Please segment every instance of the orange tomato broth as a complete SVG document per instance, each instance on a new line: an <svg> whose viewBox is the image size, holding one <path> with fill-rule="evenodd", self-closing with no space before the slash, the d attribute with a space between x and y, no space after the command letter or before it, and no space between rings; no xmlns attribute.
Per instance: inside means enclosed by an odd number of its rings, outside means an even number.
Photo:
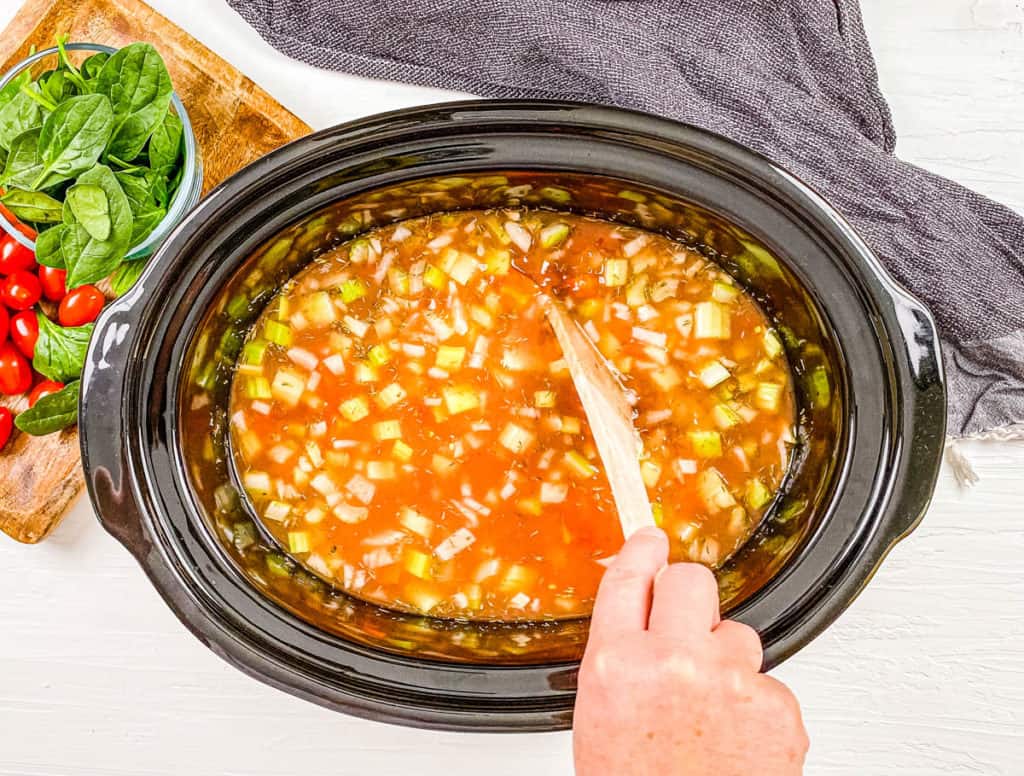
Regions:
<svg viewBox="0 0 1024 776"><path fill-rule="evenodd" d="M697 252L662 236L600 220L556 212L507 210L437 214L380 228L317 258L282 289L252 329L233 380L231 434L237 471L261 521L294 558L337 587L384 606L439 616L494 620L562 618L589 614L602 573L623 542L608 484L559 346L541 311L535 282L559 297L612 365L629 392L643 445L642 468L657 521L670 536L672 558L719 566L750 537L768 508L787 469L795 410L791 378L780 342L761 309L726 273Z"/></svg>

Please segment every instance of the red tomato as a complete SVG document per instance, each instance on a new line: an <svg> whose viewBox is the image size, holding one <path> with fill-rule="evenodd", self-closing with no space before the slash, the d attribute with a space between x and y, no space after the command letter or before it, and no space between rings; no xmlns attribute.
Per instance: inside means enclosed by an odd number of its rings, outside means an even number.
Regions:
<svg viewBox="0 0 1024 776"><path fill-rule="evenodd" d="M10 409L5 407L0 407L0 449L3 449L9 440L13 429L13 415Z"/></svg>
<svg viewBox="0 0 1024 776"><path fill-rule="evenodd" d="M35 269L36 265L35 257L32 251L22 245L14 238L6 233L0 236L0 274L9 275L15 272Z"/></svg>
<svg viewBox="0 0 1024 776"><path fill-rule="evenodd" d="M67 293L65 284L66 274L66 270L57 269L45 266L39 266L38 275L41 283L43 296L48 300L58 302L62 300Z"/></svg>
<svg viewBox="0 0 1024 776"><path fill-rule="evenodd" d="M105 303L105 297L99 289L91 285L84 285L70 291L61 302L58 311L58 318L61 325L67 327L80 326L92 322L97 318Z"/></svg>
<svg viewBox="0 0 1024 776"><path fill-rule="evenodd" d="M6 307L0 304L0 343L3 343L7 338L9 330L10 317Z"/></svg>
<svg viewBox="0 0 1024 776"><path fill-rule="evenodd" d="M13 310L27 310L37 303L42 295L42 288L39 278L34 273L24 270L19 270L8 275L0 284L0 302Z"/></svg>
<svg viewBox="0 0 1024 776"><path fill-rule="evenodd" d="M34 310L27 310L18 313L10 318L10 339L14 346L30 361L34 357L34 352L39 333L39 326L37 316Z"/></svg>
<svg viewBox="0 0 1024 776"><path fill-rule="evenodd" d="M65 387L63 383L48 380L44 380L35 386L29 395L29 408L33 407L39 400L45 396L57 393Z"/></svg>
<svg viewBox="0 0 1024 776"><path fill-rule="evenodd" d="M0 393L7 395L15 395L25 393L32 385L32 370L27 360L9 343L5 343L0 346Z"/></svg>

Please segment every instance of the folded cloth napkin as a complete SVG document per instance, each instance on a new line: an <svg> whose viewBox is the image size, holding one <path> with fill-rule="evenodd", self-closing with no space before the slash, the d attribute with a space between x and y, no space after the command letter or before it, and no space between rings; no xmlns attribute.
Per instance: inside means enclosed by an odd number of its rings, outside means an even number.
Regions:
<svg viewBox="0 0 1024 776"><path fill-rule="evenodd" d="M894 157L895 134L888 106L881 95L857 0L229 0L230 4L275 48L306 63L367 76L461 90L488 97L557 98L612 104L668 116L725 135L772 158L823 194L854 226L899 281L932 308L941 330L950 391L949 430L955 436L1024 436L1024 220L1008 208Z"/></svg>

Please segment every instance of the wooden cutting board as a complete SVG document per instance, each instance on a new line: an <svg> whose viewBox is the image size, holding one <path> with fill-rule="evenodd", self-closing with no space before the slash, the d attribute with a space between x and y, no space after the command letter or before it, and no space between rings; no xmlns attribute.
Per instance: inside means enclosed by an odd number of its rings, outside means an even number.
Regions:
<svg viewBox="0 0 1024 776"><path fill-rule="evenodd" d="M57 33L66 34L72 42L94 42L119 47L135 41L154 43L166 61L176 90L185 104L198 140L204 164L204 193L248 163L278 147L309 132L310 128L244 75L157 12L137 0L28 0L0 36L0 72L5 72L28 54L33 44L37 50L52 47ZM0 455L0 529L15 539L27 543L37 543L50 532L85 486L80 466L77 429L45 437L33 437L17 432ZM0 398L0 403L18 411L26 406L25 398Z"/></svg>

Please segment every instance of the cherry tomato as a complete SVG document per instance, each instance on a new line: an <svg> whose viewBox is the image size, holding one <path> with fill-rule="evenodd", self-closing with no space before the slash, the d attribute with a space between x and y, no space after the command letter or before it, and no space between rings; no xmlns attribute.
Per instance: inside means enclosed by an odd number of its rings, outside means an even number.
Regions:
<svg viewBox="0 0 1024 776"><path fill-rule="evenodd" d="M3 343L7 338L9 330L10 317L6 307L0 304L0 343Z"/></svg>
<svg viewBox="0 0 1024 776"><path fill-rule="evenodd" d="M5 407L0 407L0 450L3 449L9 440L13 429L13 415L10 409Z"/></svg>
<svg viewBox="0 0 1024 776"><path fill-rule="evenodd" d="M28 310L17 313L10 319L10 341L25 358L31 360L34 356L35 347L39 332L39 326L37 316L34 310Z"/></svg>
<svg viewBox="0 0 1024 776"><path fill-rule="evenodd" d="M19 270L8 275L0 284L0 302L13 310L27 310L37 303L42 295L42 288L39 278L34 273L24 270Z"/></svg>
<svg viewBox="0 0 1024 776"><path fill-rule="evenodd" d="M58 269L45 266L39 266L38 275L42 288L43 295L47 300L58 302L62 300L67 293L65 284L66 274L66 270Z"/></svg>
<svg viewBox="0 0 1024 776"><path fill-rule="evenodd" d="M5 343L0 346L0 393L7 395L16 395L24 393L32 386L32 370L27 360L9 343Z"/></svg>
<svg viewBox="0 0 1024 776"><path fill-rule="evenodd" d="M0 274L9 275L15 272L35 269L36 263L34 253L22 245L15 238L5 233L0 239Z"/></svg>
<svg viewBox="0 0 1024 776"><path fill-rule="evenodd" d="M84 285L70 291L61 302L58 311L58 318L61 325L67 327L81 326L95 320L105 304L105 297L99 289L91 285Z"/></svg>
<svg viewBox="0 0 1024 776"><path fill-rule="evenodd" d="M60 391L65 387L63 383L48 380L44 380L35 386L29 395L28 403L30 408L34 406L39 400L45 396L51 395Z"/></svg>

